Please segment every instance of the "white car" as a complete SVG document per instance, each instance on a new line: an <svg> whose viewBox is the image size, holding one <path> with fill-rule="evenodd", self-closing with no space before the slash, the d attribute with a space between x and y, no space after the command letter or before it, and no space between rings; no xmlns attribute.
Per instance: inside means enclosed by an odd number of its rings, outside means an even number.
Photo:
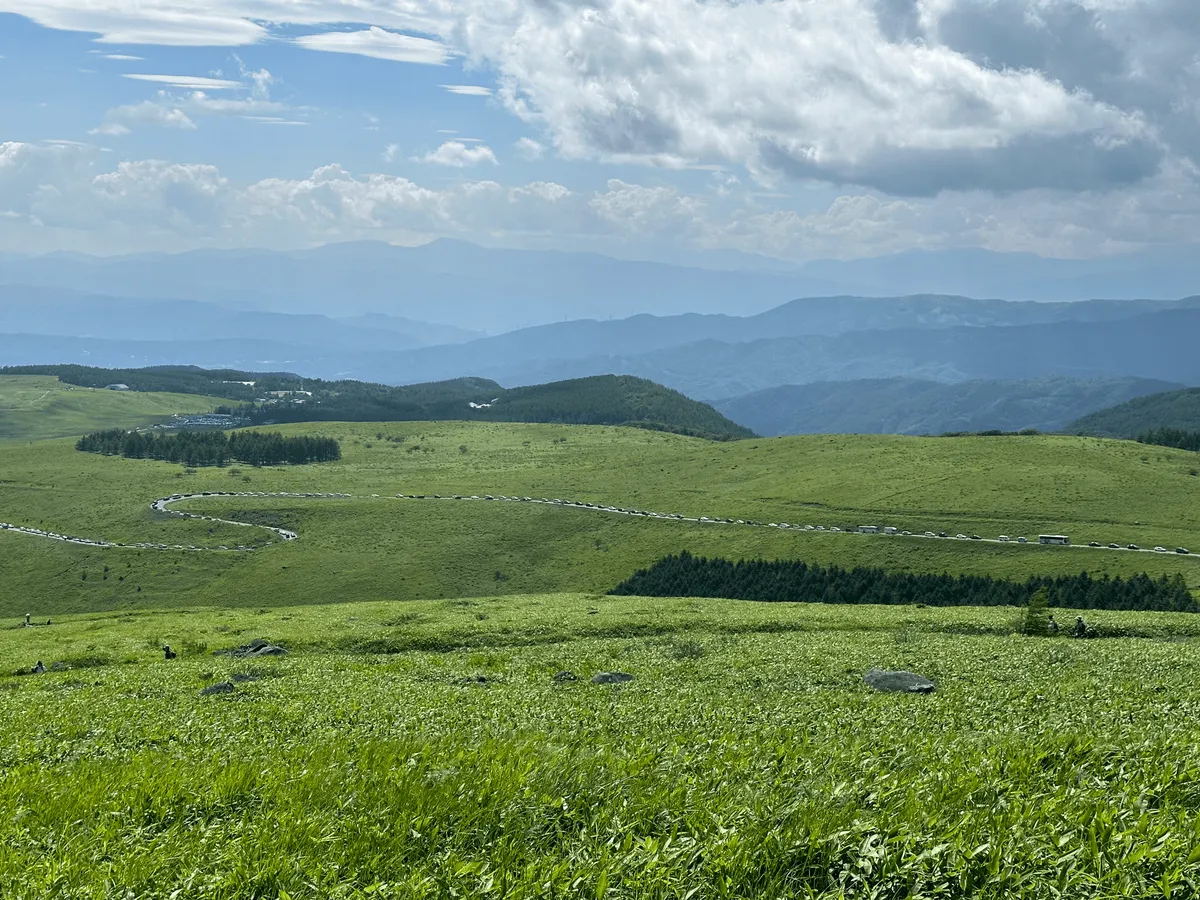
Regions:
<svg viewBox="0 0 1200 900"><path fill-rule="evenodd" d="M1163 553L1168 552L1166 548L1159 546L1154 547L1154 552Z"/></svg>
<svg viewBox="0 0 1200 900"><path fill-rule="evenodd" d="M1001 542L1008 542L1011 540L1009 536L1005 535L1001 535L997 538Z"/></svg>
<svg viewBox="0 0 1200 900"><path fill-rule="evenodd" d="M1022 543L1027 543L1027 538L1026 538L1022 536L1017 538L1017 542Z"/></svg>

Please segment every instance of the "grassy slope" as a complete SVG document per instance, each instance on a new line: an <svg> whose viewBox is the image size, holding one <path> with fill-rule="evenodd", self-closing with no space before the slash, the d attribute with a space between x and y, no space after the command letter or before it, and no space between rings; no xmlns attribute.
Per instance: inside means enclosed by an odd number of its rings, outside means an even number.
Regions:
<svg viewBox="0 0 1200 900"><path fill-rule="evenodd" d="M0 376L0 440L34 441L57 437L82 434L101 428L143 426L166 420L174 413L205 412L226 401L211 397L185 394L121 392L79 387L61 383L53 376Z"/></svg>
<svg viewBox="0 0 1200 900"><path fill-rule="evenodd" d="M1011 611L856 608L560 595L251 611L218 609L71 617L50 628L0 630L0 672L41 660L72 664L72 670L0 683L0 895L16 897L291 898L568 897L793 897L930 896L996 898L1193 896L1200 878L1195 842L1200 645L1192 641L1029 639L1005 634ZM861 672L873 666L913 669L935 678L940 690L929 697L879 696L862 685ZM261 635L287 644L289 656L249 663L210 654ZM1152 620L1165 630L1194 634L1197 617L1096 614L1106 624ZM247 671L265 676L224 697L198 697L201 686ZM590 685L590 674L617 668L637 677L620 689ZM555 686L550 675L567 668L582 678ZM160 659L163 640L182 651L175 662Z"/></svg>
<svg viewBox="0 0 1200 900"><path fill-rule="evenodd" d="M1151 430L1166 427L1200 432L1200 388L1189 388L1135 399L1119 405L1092 413L1077 420L1067 428L1073 433L1115 437L1135 437Z"/></svg>
<svg viewBox="0 0 1200 900"><path fill-rule="evenodd" d="M1018 535L1061 530L1076 539L1200 547L1200 478L1190 475L1194 454L1128 443L1065 437L992 438L798 437L721 444L634 429L470 423L288 425L286 432L316 431L342 438L345 459L337 464L289 469L202 470L191 476L168 464L80 455L67 440L31 446L0 446L0 520L125 541L147 540L208 546L246 541L247 530L157 518L146 506L151 498L184 490L310 490L351 492L356 500L195 500L192 507L236 518L250 515L300 530L300 541L243 555L168 553L71 547L11 533L0 534L0 609L8 614L163 605L295 603L488 595L561 590L604 591L665 553L686 549L706 555L786 557L844 565L882 565L892 569L983 573L1022 579L1033 573L1183 573L1193 588L1200 587L1200 559L1070 549L991 545L652 521L537 505L394 500L402 493L497 493L568 498L688 514L845 526L871 522L908 528Z"/></svg>

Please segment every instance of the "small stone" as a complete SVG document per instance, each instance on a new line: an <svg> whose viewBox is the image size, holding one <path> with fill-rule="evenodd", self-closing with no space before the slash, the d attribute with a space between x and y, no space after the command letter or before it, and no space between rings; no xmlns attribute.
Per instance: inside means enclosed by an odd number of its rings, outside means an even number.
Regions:
<svg viewBox="0 0 1200 900"><path fill-rule="evenodd" d="M865 674L864 680L867 684L876 690L883 692L920 693L932 693L936 688L935 683L925 677L915 673L904 671L895 671L872 669Z"/></svg>
<svg viewBox="0 0 1200 900"><path fill-rule="evenodd" d="M201 696L207 696L233 693L236 689L234 684L229 681L225 681L214 684L203 689L199 692Z"/></svg>
<svg viewBox="0 0 1200 900"><path fill-rule="evenodd" d="M630 674L621 672L601 672L593 676L591 680L592 684L617 684L633 681L635 676Z"/></svg>
<svg viewBox="0 0 1200 900"><path fill-rule="evenodd" d="M560 671L554 675L552 679L554 683L562 684L563 683L575 682L579 679L573 672L567 671Z"/></svg>

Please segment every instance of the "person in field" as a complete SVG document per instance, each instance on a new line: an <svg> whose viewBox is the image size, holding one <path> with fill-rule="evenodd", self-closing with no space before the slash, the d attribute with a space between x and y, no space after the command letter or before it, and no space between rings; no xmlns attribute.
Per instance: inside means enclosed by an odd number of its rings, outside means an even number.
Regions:
<svg viewBox="0 0 1200 900"><path fill-rule="evenodd" d="M1087 636L1087 628L1081 616L1077 616L1073 630L1072 636L1076 638L1083 638Z"/></svg>
<svg viewBox="0 0 1200 900"><path fill-rule="evenodd" d="M1047 628L1050 634L1058 634L1060 629L1053 615L1050 615L1048 621Z"/></svg>

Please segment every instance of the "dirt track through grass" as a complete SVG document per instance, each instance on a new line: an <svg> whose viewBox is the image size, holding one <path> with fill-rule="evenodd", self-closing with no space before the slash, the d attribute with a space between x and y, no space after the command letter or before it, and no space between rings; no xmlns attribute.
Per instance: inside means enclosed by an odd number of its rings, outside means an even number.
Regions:
<svg viewBox="0 0 1200 900"><path fill-rule="evenodd" d="M863 532L831 526L774 522L666 513L571 500L493 495L398 495L394 499L414 501L490 502L531 503L657 520L746 528L771 528L890 539L955 540L1020 547L1025 545L1013 539L956 536L938 537L933 534L892 531ZM351 499L353 495L341 493L249 492L203 492L196 494L173 495L151 501L150 508L177 517L238 527L266 529L285 541L295 540L300 536L294 531L268 525L170 509L176 503L221 498L244 498L251 499L284 498L307 500ZM104 548L131 548L153 550L170 550L251 552L257 548L240 544L216 546L172 545L143 542L131 544L62 534L0 521L0 529L74 544ZM1061 548L1124 553L1149 553L1162 552L1146 548L1112 547L1071 544ZM267 541L262 547L270 546L275 541ZM1190 559L1200 557L1184 554Z"/></svg>

